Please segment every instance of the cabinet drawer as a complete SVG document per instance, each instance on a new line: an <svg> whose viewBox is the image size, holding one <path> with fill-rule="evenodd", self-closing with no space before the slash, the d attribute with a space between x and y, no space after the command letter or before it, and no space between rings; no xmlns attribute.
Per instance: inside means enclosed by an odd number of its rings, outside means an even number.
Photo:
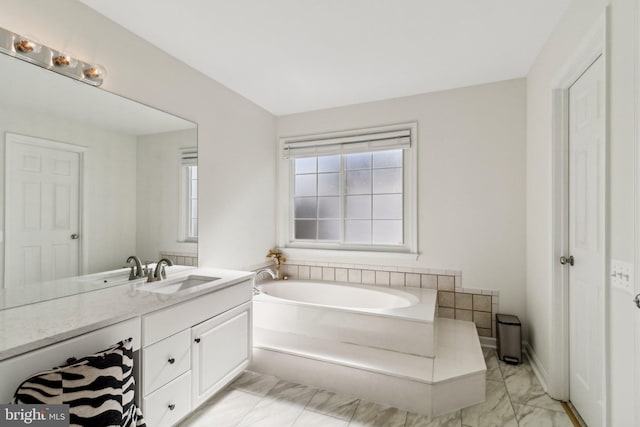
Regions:
<svg viewBox="0 0 640 427"><path fill-rule="evenodd" d="M144 394L146 395L164 385L189 370L191 366L191 334L189 329L185 330L147 347L143 348L143 376Z"/></svg>
<svg viewBox="0 0 640 427"><path fill-rule="evenodd" d="M144 406L143 413L148 426L158 427L169 426L173 425L186 415L191 411L191 372L189 371L151 394L144 398Z"/></svg>

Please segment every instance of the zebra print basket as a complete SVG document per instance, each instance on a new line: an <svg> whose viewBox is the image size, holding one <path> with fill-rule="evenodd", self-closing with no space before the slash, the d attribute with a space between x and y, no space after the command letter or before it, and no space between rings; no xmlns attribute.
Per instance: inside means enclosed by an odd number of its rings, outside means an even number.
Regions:
<svg viewBox="0 0 640 427"><path fill-rule="evenodd" d="M23 382L16 390L12 404L68 404L70 408L70 424L74 426L112 426L137 427L146 426L144 419L134 400L135 392L135 379L133 373L133 362L132 339L126 339L103 351L77 359L70 359L66 365L36 374Z"/></svg>

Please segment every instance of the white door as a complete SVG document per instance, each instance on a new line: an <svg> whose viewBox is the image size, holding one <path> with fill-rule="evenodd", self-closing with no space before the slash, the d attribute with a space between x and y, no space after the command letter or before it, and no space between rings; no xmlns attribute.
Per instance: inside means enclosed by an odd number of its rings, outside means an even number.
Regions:
<svg viewBox="0 0 640 427"><path fill-rule="evenodd" d="M79 275L79 174L80 154L60 148L46 148L39 144L35 145L27 143L20 137L12 137L8 134L6 143L5 236L6 241L5 254L5 287L14 287ZM46 141L38 140L45 145Z"/></svg>
<svg viewBox="0 0 640 427"><path fill-rule="evenodd" d="M604 61L600 56L569 89L569 249L575 263L569 268L570 358L570 399L589 427L603 426L604 400L604 352L605 256L605 168Z"/></svg>

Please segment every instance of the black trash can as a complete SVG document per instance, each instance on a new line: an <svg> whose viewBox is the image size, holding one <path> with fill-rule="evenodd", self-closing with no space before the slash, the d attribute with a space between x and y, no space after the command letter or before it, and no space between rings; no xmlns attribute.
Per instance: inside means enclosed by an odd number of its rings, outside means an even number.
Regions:
<svg viewBox="0 0 640 427"><path fill-rule="evenodd" d="M522 362L521 339L521 323L517 316L504 314L496 314L497 346L497 351L499 359L510 364L519 364Z"/></svg>

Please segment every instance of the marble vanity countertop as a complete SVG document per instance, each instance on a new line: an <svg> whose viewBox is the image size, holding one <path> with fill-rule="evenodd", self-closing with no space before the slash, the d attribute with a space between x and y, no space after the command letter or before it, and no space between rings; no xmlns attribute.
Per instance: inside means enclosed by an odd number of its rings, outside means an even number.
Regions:
<svg viewBox="0 0 640 427"><path fill-rule="evenodd" d="M0 311L0 361L24 353L154 311L239 283L253 277L254 273L250 272L210 268L194 268L177 273L167 279L172 280L191 275L213 276L220 279L210 284L170 294L157 293L144 290L145 283L131 283L8 309Z"/></svg>

